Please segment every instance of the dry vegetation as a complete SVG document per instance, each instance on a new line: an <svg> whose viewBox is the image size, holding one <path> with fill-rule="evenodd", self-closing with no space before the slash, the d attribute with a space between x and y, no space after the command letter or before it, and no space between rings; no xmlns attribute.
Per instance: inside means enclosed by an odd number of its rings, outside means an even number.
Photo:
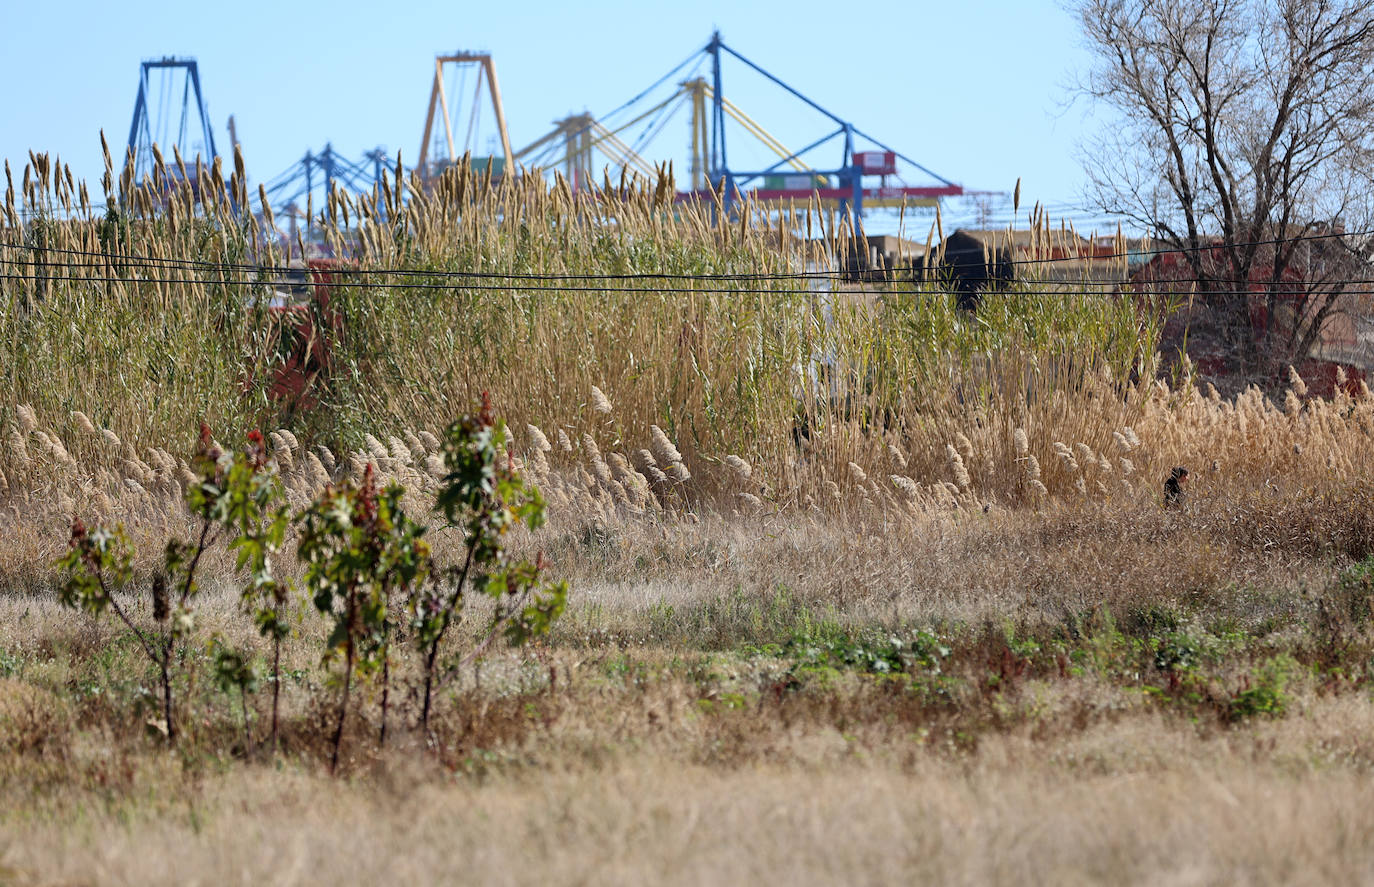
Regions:
<svg viewBox="0 0 1374 887"><path fill-rule="evenodd" d="M26 280L5 282L0 334L12 394L0 407L0 497L0 883L374 882L784 882L1348 883L1370 879L1373 820L1364 801L1374 760L1374 400L1366 389L1318 401L1293 377L1287 390L1225 400L1182 379L1152 382L1152 325L1121 300L1021 292L988 297L975 323L931 287L900 285L858 305L812 291L805 280L607 278L616 274L785 274L807 266L807 225L838 241L847 232L814 212L713 227L705 214L669 212L665 186L627 185L579 202L564 190L450 177L431 195L400 184L362 204L340 195L317 221L340 250L356 248L362 270L408 268L418 289L388 290L366 275L337 292L347 334L319 409L282 416L263 390L274 347L263 273L226 264L279 249L233 221L228 194L246 204L240 177L198 171L203 204L141 192L120 218L94 219L56 166L36 157L20 204L62 211L4 229L0 260L25 263ZM377 688L367 686L339 779L327 776L334 671L318 657L325 624L302 606L284 651L282 751L265 746L266 688L243 701L211 680L214 644L268 653L240 606L232 559L216 549L177 690L188 715L174 752L151 727L156 676L121 625L59 608L53 592L71 515L124 523L140 548L130 613L151 620L148 583L165 539L191 530L183 502L194 423L205 417L226 442L261 423L293 505L370 465L407 486L410 510L423 518L441 474L435 434L485 388L515 430L514 459L550 498L550 524L515 541L522 553L546 552L572 586L568 611L547 639L518 653L497 650L462 674L425 737L414 728L415 698L401 698L396 738L379 750ZM1183 507L1161 507L1161 480L1180 463L1193 471ZM588 274L536 291L501 285L501 274ZM52 245L114 256L61 269ZM169 265L162 284L130 255L212 265ZM439 556L460 550L453 529L430 529ZM442 274L476 271L491 289L464 288ZM398 659L396 681L414 683L414 663ZM298 579L289 545L279 569Z"/></svg>

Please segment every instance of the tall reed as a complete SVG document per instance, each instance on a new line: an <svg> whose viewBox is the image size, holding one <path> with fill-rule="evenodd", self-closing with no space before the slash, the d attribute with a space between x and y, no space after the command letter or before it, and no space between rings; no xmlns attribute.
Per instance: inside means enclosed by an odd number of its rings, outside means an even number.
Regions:
<svg viewBox="0 0 1374 887"><path fill-rule="evenodd" d="M530 176L493 181L458 164L429 186L392 176L367 196L334 191L314 217L292 221L282 208L250 216L241 159L226 179L220 166L157 163L147 183L107 165L104 215L48 157L31 156L21 198L7 197L0 261L5 269L0 336L9 395L0 406L0 426L20 427L17 406L31 404L37 425L59 435L79 463L119 472L132 454L104 437L186 453L199 420L227 430L283 425L312 445L362 451L364 439L437 428L485 389L516 428L532 424L573 442L589 437L630 464L658 425L682 451L680 462L653 467L672 481L678 502L722 495L769 507L827 500L832 484L850 487L845 467L852 462L873 475L862 495L877 502L988 498L1019 503L1036 494L1013 442L1014 428L1027 431L1050 488L1067 476L1050 443L1065 439L1101 451L1142 409L1140 381L1153 378L1154 330L1130 301L1081 292L1043 292L1032 283L985 297L976 317L960 310L940 280L845 284L836 258L855 253L856 227L815 205L781 210L748 205L732 216L709 204L675 204L672 177L627 180L574 194L564 181ZM328 311L338 315L330 372L316 386L316 407L285 415L269 395L274 369L289 351L281 317L270 309L280 270L303 249L332 252L350 265L330 279ZM13 445L4 447L0 469L15 477L34 470ZM748 490L741 488L727 455L754 465ZM560 448L545 457L555 469L582 463ZM965 442L957 469L945 452L958 436ZM92 430L75 427L74 410L89 418Z"/></svg>

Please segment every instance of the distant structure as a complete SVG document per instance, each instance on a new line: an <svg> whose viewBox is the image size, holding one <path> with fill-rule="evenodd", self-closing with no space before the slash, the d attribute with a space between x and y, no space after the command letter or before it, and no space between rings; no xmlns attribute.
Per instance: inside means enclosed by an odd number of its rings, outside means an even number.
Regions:
<svg viewBox="0 0 1374 887"><path fill-rule="evenodd" d="M676 194L677 201L719 202L727 212L742 199L780 206L803 206L812 201L861 217L866 208L935 207L942 198L964 196L964 187L935 173L822 106L724 43L717 31L710 42L624 104L600 118L582 114L557 122L555 130L515 154L517 159L543 169L560 169L575 190L594 178L593 148L610 162L601 172L618 178L622 172L653 172L658 166L645 160L648 145L684 105L690 109L688 190ZM832 128L799 150L791 149L725 96L723 62L728 58L770 82L792 99L821 114ZM741 169L730 162L727 129L737 131L762 145L777 159L762 169ZM838 161L821 162L814 159L820 151L839 144ZM904 177L913 174L934 180L934 184L909 184ZM679 77L685 77L665 99L659 90ZM709 61L710 77L693 75L704 61ZM636 138L631 131L643 128Z"/></svg>
<svg viewBox="0 0 1374 887"><path fill-rule="evenodd" d="M382 178L382 173L390 168L389 157L381 147L367 153L359 160L351 160L340 155L332 147L332 143L328 143L317 153L307 150L300 160L264 184L264 190L273 207L286 208L309 203L312 194L318 196L317 208L323 208L328 196L336 185L351 193L368 193Z"/></svg>
<svg viewBox="0 0 1374 887"><path fill-rule="evenodd" d="M810 205L834 210L853 219L852 233L862 233L857 221L867 209L935 209L944 198L980 195L938 174L827 109L722 41L717 31L707 43L649 87L603 117L576 112L554 122L554 128L517 151L512 146L492 54L466 51L436 56L415 174L425 184L466 157L473 170L497 180L525 169L561 173L575 194L632 174L652 179L669 169L648 151L680 109L689 111L689 157L682 190L668 196L678 202L699 202L733 215L744 200L778 211ZM152 168L152 147L156 144L170 163L174 148L190 167L198 156L209 165L218 156L196 60L168 57L143 62L129 139L137 179L142 180ZM323 203L335 185L356 193L376 187L384 169L396 168L378 150L359 159L343 158L328 143L322 152L307 151L299 162L265 183L273 204ZM777 86L785 103L799 103L824 121L815 139L799 149L790 148L725 95L726 65ZM854 263L868 271L911 262L910 249L870 243ZM763 160L739 167L742 147L764 146Z"/></svg>
<svg viewBox="0 0 1374 887"><path fill-rule="evenodd" d="M492 176L498 178L514 168L515 156L512 151L493 58L489 53L459 52L436 57L434 76L416 169L422 180L429 181L466 155L472 155L474 166L484 171L489 162L492 166ZM480 98L484 91L494 118L494 123L501 150L500 156L481 157L474 144L483 103ZM445 82L449 69L455 71L458 81L452 95ZM467 76L475 73L471 101L464 105L463 98L467 91ZM466 126L461 118L463 110L467 112Z"/></svg>
<svg viewBox="0 0 1374 887"><path fill-rule="evenodd" d="M657 173L656 168L619 136L625 125L615 130L609 129L590 114L582 112L554 122L553 130L516 152L514 156L517 162L543 169L559 169L574 193L587 189L596 182L598 154L610 163L603 170L613 167L640 174L652 179Z"/></svg>
<svg viewBox="0 0 1374 887"><path fill-rule="evenodd" d="M1246 284L1234 283L1229 297L1246 299L1252 347L1263 355L1270 348L1269 363L1278 367L1290 359L1312 394L1329 397L1337 390L1339 377L1344 375L1347 393L1356 393L1359 382L1374 377L1374 286L1371 280L1370 242L1361 234L1312 239L1305 250L1298 251L1276 282L1265 267L1271 258L1256 263ZM1197 287L1196 275L1181 250L1162 249L1131 275L1130 288L1137 298L1158 307L1172 305L1160 333L1161 352L1173 360L1186 353L1197 375L1224 391L1234 391L1252 382L1272 383L1282 376L1266 379L1247 377L1237 356L1237 336L1217 310L1215 298ZM1308 353L1291 357L1278 350L1310 330L1320 303L1329 297L1333 300ZM1219 240L1201 250L1199 259L1214 268L1225 267L1224 249Z"/></svg>
<svg viewBox="0 0 1374 887"><path fill-rule="evenodd" d="M152 148L155 143L170 164L174 148L190 168L198 156L209 167L218 156L212 127L203 93L196 59L164 58L146 61L141 62L138 88L128 140L128 150L134 157L134 182L141 182L151 173L154 163Z"/></svg>
<svg viewBox="0 0 1374 887"><path fill-rule="evenodd" d="M937 255L925 257L921 269L933 280L945 279L954 292L958 309L976 311L984 292L1000 289L1010 284L1016 278L1010 251L1006 246L991 246L966 231L956 230L943 241Z"/></svg>
<svg viewBox="0 0 1374 887"><path fill-rule="evenodd" d="M329 255L325 245L314 238L314 221L329 206L329 197L336 189L356 195L372 193L384 180L384 173L395 170L395 162L381 147L365 153L358 161L346 158L334 150L329 142L318 152L309 150L295 163L261 186L262 192L273 209L277 225L284 226L283 248L290 253L301 236L308 253L300 258L318 257ZM377 212L386 215L385 203L379 203ZM255 211L262 219L262 206Z"/></svg>

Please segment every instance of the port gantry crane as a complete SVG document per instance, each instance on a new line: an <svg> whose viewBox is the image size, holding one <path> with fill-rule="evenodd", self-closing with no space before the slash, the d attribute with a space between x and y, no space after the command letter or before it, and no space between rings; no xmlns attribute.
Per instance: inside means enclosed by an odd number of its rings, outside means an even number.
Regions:
<svg viewBox="0 0 1374 887"><path fill-rule="evenodd" d="M704 164L709 185L721 192L726 208L745 193L741 190L750 183L759 182L749 193L756 201L780 201L816 199L838 203L842 214L849 210L856 217L863 216L864 206L934 205L942 198L964 195L964 189L839 117L732 48L715 32L703 52L711 58L712 81L710 91L703 97L710 100L709 132L702 131L700 140L709 146L698 162ZM796 152L788 152L763 170L743 171L732 169L728 162L725 120L728 114L738 120L742 114L725 99L722 81L722 57L728 54L838 126ZM835 167L808 171L814 179L777 174L784 165L796 166L795 161L838 138L842 145L840 163ZM888 177L896 175L899 159L940 183L922 186L888 185ZM754 123L751 132L781 155L786 149ZM879 150L856 151L856 139L862 139ZM679 198L702 198L710 196L697 189ZM865 184L865 180L877 176L880 180L878 185Z"/></svg>
<svg viewBox="0 0 1374 887"><path fill-rule="evenodd" d="M553 129L519 150L512 149L493 58L489 53L463 51L437 56L416 171L426 184L466 156L477 171L488 171L494 180L523 169L560 170L575 193L593 187L600 155L604 174L627 172L654 178L664 166L646 159L648 147L684 106L690 110L689 187L676 195L677 201L720 201L727 212L742 199L775 204L816 201L859 216L872 207L935 207L942 198L966 195L964 188L895 150L825 108L728 45L715 32L708 43L639 94L601 118L583 112L555 121ZM724 94L723 62L727 57L740 63L818 113L834 127L794 152ZM356 161L343 158L328 145L319 153L306 152L299 162L264 184L273 204L291 206L321 189L325 198L336 184L357 193L372 190L393 165L382 149L373 150ZM185 133L192 89L211 159L214 148L194 61L167 59L144 63L129 146L151 144L146 95L149 69L183 67L189 74L181 115L181 135ZM767 149L775 159L762 169L742 170L729 165L727 122ZM647 103L645 99L696 62L698 71L705 58L710 60L709 78L687 73L667 98ZM473 150L483 108L490 107L495 132L488 140L494 150L486 157ZM841 149L838 163L813 163L818 150L838 140ZM899 163L935 180L935 184L911 185L901 179ZM468 74L477 73L469 93ZM445 83L456 70L458 83ZM872 147L858 151L861 141ZM630 131L643 125L638 137Z"/></svg>
<svg viewBox="0 0 1374 887"><path fill-rule="evenodd" d="M532 168L559 169L574 192L584 190L595 181L594 151L599 151L616 167L653 178L658 171L618 134L640 118L611 131L589 113L568 116L555 122L553 130L515 153L515 159Z"/></svg>
<svg viewBox="0 0 1374 887"><path fill-rule="evenodd" d="M964 188L895 150L825 108L723 42L718 31L705 46L626 103L599 119L583 113L555 122L555 129L513 155L527 166L561 170L575 191L592 182L594 148L609 160L609 169L655 175L656 165L644 159L648 143L658 135L683 105L690 109L689 189L678 193L677 201L720 199L726 209L744 198L767 203L807 202L814 199L861 216L867 207L935 207L942 198L966 195ZM820 114L836 127L794 152L724 94L722 62L728 55ZM777 159L761 170L739 170L728 164L727 120L766 148ZM704 57L711 61L710 77L690 77L677 83L675 92L640 111L639 107L649 95ZM836 140L841 144L839 164L817 168L807 161L820 149ZM899 162L935 180L935 185L909 185L899 179ZM644 123L643 135L633 139L628 131ZM856 150L862 141L872 149Z"/></svg>
<svg viewBox="0 0 1374 887"><path fill-rule="evenodd" d="M651 177L656 174L655 168L627 144L588 113L574 114L554 122L554 129L520 150L512 150L495 64L491 54L465 51L437 56L416 170L426 184L467 155L474 171L490 172L495 181L519 166L561 170L575 191L587 188L595 172L594 156L598 151L616 167L624 167ZM484 156L476 150L483 110L490 110L493 119L491 141L499 143L500 151ZM468 74L475 72L469 95Z"/></svg>
<svg viewBox="0 0 1374 887"><path fill-rule="evenodd" d="M336 185L352 193L367 193L382 180L382 173L391 168L387 152L380 147L365 153L360 160L349 160L333 150L331 143L326 143L323 149L317 153L307 150L302 158L263 185L264 191L273 206L282 208L281 212L297 212L302 202L310 202L318 189L322 189L322 198L314 206L323 207Z"/></svg>
<svg viewBox="0 0 1374 887"><path fill-rule="evenodd" d="M139 81L127 146L134 159L134 183L140 183L151 173L154 163L152 149L155 144L170 157L174 149L190 166L198 156L208 168L218 155L202 89L196 60L165 56L160 59L143 61L140 66Z"/></svg>
<svg viewBox="0 0 1374 887"><path fill-rule="evenodd" d="M594 187L597 174L635 173L653 179L665 165L648 160L650 146L685 106L691 113L688 188L675 195L678 201L719 199L727 211L743 199L780 205L814 200L860 217L867 209L890 207L935 207L941 199L966 195L962 186L937 174L825 108L728 45L715 32L707 44L634 97L606 115L573 114L554 122L553 129L517 151L512 148L493 58L489 53L462 51L436 57L419 156L415 168L422 182L432 182L441 172L468 157L472 168L496 179L525 170L560 171L575 193ZM822 116L828 130L795 152L725 95L723 61L735 60ZM335 181L362 192L380 182L385 157L376 151L356 163L344 161L327 148L323 154L306 156L291 170L274 180L269 196L300 197L314 189L317 179L329 189ZM726 123L762 146L774 160L760 169L743 170L730 166ZM840 144L838 163L815 161L821 149ZM901 173L912 169L935 181L931 184L907 184ZM490 153L485 156L476 149L485 126ZM679 76L667 98L648 98ZM709 59L709 77L686 70L695 62L697 71ZM489 109L491 122L481 117Z"/></svg>
<svg viewBox="0 0 1374 887"><path fill-rule="evenodd" d="M493 114L496 133L501 149L501 155L472 159L473 167L485 172L489 166L493 177L499 178L508 169L513 170L517 156L512 151L494 63L491 54L462 51L436 57L434 76L416 169L426 183L466 155L472 155L482 104L483 86ZM466 134L459 152L455 132L461 123L458 119L468 71L476 71L472 97L468 111ZM446 73L451 68L458 72L460 78L452 101L446 84ZM435 125L436 115L442 124L444 137L440 140Z"/></svg>

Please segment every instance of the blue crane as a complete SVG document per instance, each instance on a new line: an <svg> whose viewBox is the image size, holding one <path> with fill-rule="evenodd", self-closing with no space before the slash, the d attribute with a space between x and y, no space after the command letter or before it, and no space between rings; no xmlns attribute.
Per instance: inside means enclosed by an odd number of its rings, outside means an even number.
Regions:
<svg viewBox="0 0 1374 887"><path fill-rule="evenodd" d="M141 62L138 89L128 141L128 150L134 158L134 182L138 183L148 176L153 166L152 148L154 144L170 158L173 146L190 165L198 155L208 167L218 155L200 80L197 62L193 59L164 58Z"/></svg>

